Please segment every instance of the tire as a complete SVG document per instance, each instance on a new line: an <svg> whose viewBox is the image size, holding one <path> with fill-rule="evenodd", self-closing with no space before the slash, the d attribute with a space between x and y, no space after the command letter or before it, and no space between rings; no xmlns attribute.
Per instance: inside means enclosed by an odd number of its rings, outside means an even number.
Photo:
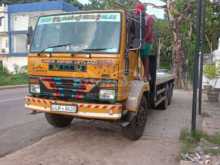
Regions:
<svg viewBox="0 0 220 165"><path fill-rule="evenodd" d="M166 100L164 100L158 105L157 109L162 110L166 110L168 106L169 96L169 88L170 87L166 86L166 90L164 95L165 99Z"/></svg>
<svg viewBox="0 0 220 165"><path fill-rule="evenodd" d="M145 127L147 120L147 105L147 101L145 96L142 96L141 103L140 101L139 109L137 113L130 122L127 126L123 127L122 128L122 132L125 137L131 140L137 140L143 135Z"/></svg>
<svg viewBox="0 0 220 165"><path fill-rule="evenodd" d="M172 102L173 92L173 85L171 83L169 86L168 100L168 104L169 106Z"/></svg>
<svg viewBox="0 0 220 165"><path fill-rule="evenodd" d="M70 125L73 119L73 117L69 116L59 115L55 114L45 113L45 118L47 119L48 123L55 127L62 128L66 127Z"/></svg>

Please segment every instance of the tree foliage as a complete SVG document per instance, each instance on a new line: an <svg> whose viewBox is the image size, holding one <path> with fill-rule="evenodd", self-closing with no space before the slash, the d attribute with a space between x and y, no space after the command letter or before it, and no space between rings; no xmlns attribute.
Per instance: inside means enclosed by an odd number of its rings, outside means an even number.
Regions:
<svg viewBox="0 0 220 165"><path fill-rule="evenodd" d="M161 67L170 68L174 67L175 61L175 56L178 56L178 52L175 52L175 50L178 45L174 38L176 34L174 33L178 33L178 38L181 42L181 50L184 58L179 61L184 60L184 65L180 64L183 70L188 73L187 79L191 79L192 75L193 67L193 56L195 55L196 37L196 0L162 0L167 4L162 8L165 8L167 14L164 20L160 20L156 21L155 26L157 33L160 38L161 46ZM219 31L220 23L220 6L215 5L208 0L206 0L206 8L205 31L204 49L205 53L210 53L217 48L218 40L220 36L220 29ZM83 10L113 9L117 7L117 2L123 6L128 9L133 9L135 4L136 0L89 0L89 4L83 5L77 0L65 0L68 2L78 7ZM1 0L0 4L1 3L11 4L16 3L24 3L42 1L40 0ZM169 18L175 19L179 21L174 27L172 21L174 21ZM168 3L171 2L170 6L172 9L168 13Z"/></svg>
<svg viewBox="0 0 220 165"><path fill-rule="evenodd" d="M206 0L206 11L205 28L205 52L208 53L212 52L213 50L217 49L218 43L218 38L220 38L220 29L219 31L220 23L220 5L214 5L208 0Z"/></svg>
<svg viewBox="0 0 220 165"><path fill-rule="evenodd" d="M129 9L133 9L134 5L136 1L137 0L89 0L89 4L86 4L84 7L84 9L88 10L93 9L91 10L98 9L112 9L117 8L117 4L119 4L123 6L124 8Z"/></svg>
<svg viewBox="0 0 220 165"><path fill-rule="evenodd" d="M80 9L84 8L83 7L83 5L77 0L66 0L67 2L79 8Z"/></svg>
<svg viewBox="0 0 220 165"><path fill-rule="evenodd" d="M187 79L192 79L193 65L194 64L193 57L195 55L196 39L196 29L197 31L196 22L196 9L197 11L196 4L196 0L189 1L181 0L176 0L174 1L175 5L175 9L171 12L172 16L177 17L182 13L184 12L184 8L186 8L187 4L191 3L192 9L186 18L179 24L180 36L182 43L183 50L186 58L185 61L186 63ZM217 6L212 3L208 0L206 0L206 4L205 6L206 10L205 17L206 15L205 24L205 33L204 52L207 54L211 53L213 50L217 48L218 40L219 36L220 38L220 33L219 29L220 25L220 6ZM161 38L162 36L163 43L168 43L168 45L162 47L161 54L161 65L163 66L167 66L168 64L168 61L172 61L172 57L171 55L167 56L166 53L164 56L163 52L166 52L171 49L169 48L175 46L173 42L173 38L167 36L172 36L172 31L173 31L172 27L170 27L164 28L165 24L169 21L166 15L166 20L162 21L163 22L158 25L159 30L162 35ZM170 58L167 61L167 58L166 57ZM168 66L172 66L172 64L171 64ZM171 53L171 54L174 52L168 52ZM167 2L167 0L164 1Z"/></svg>

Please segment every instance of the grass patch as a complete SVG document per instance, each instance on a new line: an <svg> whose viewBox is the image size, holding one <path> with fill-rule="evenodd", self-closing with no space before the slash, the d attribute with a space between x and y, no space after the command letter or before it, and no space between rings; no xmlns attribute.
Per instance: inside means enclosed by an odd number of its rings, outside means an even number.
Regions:
<svg viewBox="0 0 220 165"><path fill-rule="evenodd" d="M214 144L216 144L220 145L220 133L217 134L213 136L208 136L207 139L208 141Z"/></svg>
<svg viewBox="0 0 220 165"><path fill-rule="evenodd" d="M195 152L196 147L198 146L202 147L203 151L208 154L208 153L212 155L220 155L220 133L210 136L203 132L199 131L193 132L195 133L191 133L187 130L185 129L181 131L180 139L181 145L181 153L185 154L187 153L191 153Z"/></svg>
<svg viewBox="0 0 220 165"><path fill-rule="evenodd" d="M26 73L11 74L2 72L0 72L0 86L13 85L18 85L27 84L28 80L28 77Z"/></svg>

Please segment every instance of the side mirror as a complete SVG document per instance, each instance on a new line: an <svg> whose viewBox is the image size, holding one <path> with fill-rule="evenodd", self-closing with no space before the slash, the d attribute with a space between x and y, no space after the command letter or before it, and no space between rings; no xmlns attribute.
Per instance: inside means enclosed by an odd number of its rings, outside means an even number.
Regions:
<svg viewBox="0 0 220 165"><path fill-rule="evenodd" d="M33 29L30 25L28 28L27 39L27 44L30 45L32 40L33 34Z"/></svg>

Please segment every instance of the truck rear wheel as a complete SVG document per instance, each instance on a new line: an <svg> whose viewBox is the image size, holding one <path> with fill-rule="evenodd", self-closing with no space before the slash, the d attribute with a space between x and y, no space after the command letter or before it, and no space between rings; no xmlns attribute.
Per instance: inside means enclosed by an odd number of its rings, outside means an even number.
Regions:
<svg viewBox="0 0 220 165"><path fill-rule="evenodd" d="M173 85L171 83L169 86L168 99L168 105L170 105L172 101L173 93Z"/></svg>
<svg viewBox="0 0 220 165"><path fill-rule="evenodd" d="M137 140L143 135L147 119L147 101L145 96L142 96L141 103L140 101L139 109L137 113L130 122L127 126L123 127L122 126L122 131L124 136L131 140Z"/></svg>
<svg viewBox="0 0 220 165"><path fill-rule="evenodd" d="M61 128L66 127L70 125L73 119L73 117L69 116L59 115L55 114L45 113L45 116L49 124L50 124L55 127Z"/></svg>
<svg viewBox="0 0 220 165"><path fill-rule="evenodd" d="M157 109L162 110L166 110L168 106L169 102L169 94L170 90L168 86L166 86L166 89L164 93L164 100L158 105Z"/></svg>

